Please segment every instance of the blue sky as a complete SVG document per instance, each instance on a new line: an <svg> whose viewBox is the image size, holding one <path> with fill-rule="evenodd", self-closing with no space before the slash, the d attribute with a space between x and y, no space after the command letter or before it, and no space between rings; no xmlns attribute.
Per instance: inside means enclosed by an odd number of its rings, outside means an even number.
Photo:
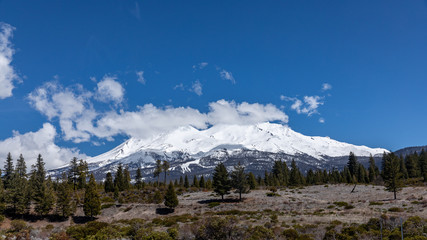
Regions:
<svg viewBox="0 0 427 240"><path fill-rule="evenodd" d="M109 0L105 1L46 1L0 0L0 87L0 154L23 152L29 159L38 151L42 151L50 166L56 166L72 155L93 156L109 150L130 136L141 137L187 123L203 128L218 122L228 122L227 113L250 116L242 123L261 121L281 122L306 135L329 136L334 139L351 143L395 150L408 146L425 145L427 109L427 1L421 1L150 1Z"/></svg>

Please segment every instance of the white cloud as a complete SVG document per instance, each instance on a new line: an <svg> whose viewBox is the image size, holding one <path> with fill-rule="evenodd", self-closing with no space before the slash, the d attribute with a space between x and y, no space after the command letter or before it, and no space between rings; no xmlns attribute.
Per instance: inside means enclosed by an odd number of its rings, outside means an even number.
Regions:
<svg viewBox="0 0 427 240"><path fill-rule="evenodd" d="M193 65L193 69L201 69L199 70L203 69L208 66L208 63L206 62L201 62L196 65Z"/></svg>
<svg viewBox="0 0 427 240"><path fill-rule="evenodd" d="M174 87L173 89L176 90L177 89L184 90L184 86L183 83L181 83L175 86Z"/></svg>
<svg viewBox="0 0 427 240"><path fill-rule="evenodd" d="M192 84L192 88L189 90L195 93L199 96L201 96L203 94L202 91L202 83L201 85L200 81L197 80L197 81Z"/></svg>
<svg viewBox="0 0 427 240"><path fill-rule="evenodd" d="M92 102L94 93L89 92L80 87L70 88L65 88L55 83L49 82L32 92L28 97L32 106L51 120L58 119L64 139L73 141L77 143L89 141L94 137L111 141L115 135L124 135L141 138L150 136L175 129L180 126L185 126L190 125L200 129L204 129L211 125L220 124L251 124L269 121L278 121L284 123L288 123L288 116L274 105L270 104L265 105L257 103L252 104L245 102L238 104L233 101L220 100L209 104L209 111L205 113L198 112L199 110L189 107L170 107L160 108L150 104L138 106L136 111L112 110L105 112L101 112L94 110Z"/></svg>
<svg viewBox="0 0 427 240"><path fill-rule="evenodd" d="M232 84L235 84L236 82L231 72L227 71L223 69L218 73L220 73L220 77L225 80L229 80Z"/></svg>
<svg viewBox="0 0 427 240"><path fill-rule="evenodd" d="M325 119L323 118L319 118L319 123L325 123Z"/></svg>
<svg viewBox="0 0 427 240"><path fill-rule="evenodd" d="M61 129L64 135L64 140L71 140L77 143L79 142L88 141L90 138L90 134L85 131L88 125L91 125L97 114L93 108L90 100L93 94L83 89L82 85L78 85L73 88L64 88L56 82L48 82L31 92L28 97L31 105L37 110L48 117L48 119L58 118Z"/></svg>
<svg viewBox="0 0 427 240"><path fill-rule="evenodd" d="M323 83L322 86L322 91L326 91L332 89L332 85L328 83Z"/></svg>
<svg viewBox="0 0 427 240"><path fill-rule="evenodd" d="M49 123L45 123L41 129L35 132L28 132L24 134L14 131L13 137L0 141L0 158L3 162L9 152L10 152L15 160L22 153L27 163L27 169L30 169L30 166L35 163L38 154L41 154L45 162L48 169L61 166L69 162L73 157L86 158L87 156L83 154L80 154L78 150L73 148L62 148L53 143L57 134L54 126Z"/></svg>
<svg viewBox="0 0 427 240"><path fill-rule="evenodd" d="M10 41L10 38L12 38L14 28L8 24L0 22L0 99L2 99L13 96L12 91L15 88L14 83L20 81L20 79L11 65L12 59L14 52L14 50Z"/></svg>
<svg viewBox="0 0 427 240"><path fill-rule="evenodd" d="M137 71L136 73L137 77L137 81L145 85L146 83L146 81L143 75L144 71Z"/></svg>
<svg viewBox="0 0 427 240"><path fill-rule="evenodd" d="M121 84L117 81L116 82L116 77L109 76L105 76L97 85L97 95L96 95L98 100L104 102L109 102L111 101L117 103L121 103L123 100L125 90L124 89Z"/></svg>
<svg viewBox="0 0 427 240"><path fill-rule="evenodd" d="M271 104L267 104L265 105L257 103L249 104L251 103L244 102L237 104L233 101L220 100L216 102L209 103L210 110L207 114L208 118L208 122L213 125L218 124L253 124L262 122L273 121L279 121L283 123L288 123L288 116L282 111L275 106Z"/></svg>
<svg viewBox="0 0 427 240"><path fill-rule="evenodd" d="M298 114L305 114L309 116L313 115L318 113L318 110L317 110L319 106L324 104L323 99L325 98L318 96L304 96L303 100L296 98L287 97L282 95L280 100L290 101L294 103L291 105L291 109L295 110Z"/></svg>

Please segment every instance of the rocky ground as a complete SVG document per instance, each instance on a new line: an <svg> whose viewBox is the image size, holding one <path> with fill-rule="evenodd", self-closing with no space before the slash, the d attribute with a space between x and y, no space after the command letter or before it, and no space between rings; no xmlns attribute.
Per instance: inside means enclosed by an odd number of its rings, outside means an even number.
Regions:
<svg viewBox="0 0 427 240"><path fill-rule="evenodd" d="M179 196L179 204L174 213L163 214L163 204L131 204L115 205L102 210L102 214L98 216L98 221L112 222L117 220L139 218L149 221L158 218L188 214L201 218L227 211L234 210L257 216L252 218L244 218L252 224L263 224L270 221L271 215L277 215L278 222L284 224L312 224L329 223L336 220L346 223L365 223L372 217L378 218L383 214L393 217L401 217L405 219L410 216L427 217L427 187L407 187L398 193L397 200L393 200L393 193L385 191L383 186L358 185L352 194L353 185L340 185L323 185L292 189L282 189L277 191L278 196L270 197L266 196L269 190L255 190L243 195L244 201L238 202L238 194L234 193L226 196L226 201L221 203L217 206L212 206L211 202L220 201L220 197L209 191L188 193ZM28 223L34 228L41 228L51 225L56 228L63 228L79 222L79 215L84 215L80 208L75 217L63 222L43 220L35 220ZM2 229L8 228L11 220L7 219L0 224Z"/></svg>

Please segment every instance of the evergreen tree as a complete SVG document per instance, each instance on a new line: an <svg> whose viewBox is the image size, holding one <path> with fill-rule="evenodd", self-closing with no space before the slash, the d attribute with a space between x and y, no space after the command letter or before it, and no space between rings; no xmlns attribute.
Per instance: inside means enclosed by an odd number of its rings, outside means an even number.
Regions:
<svg viewBox="0 0 427 240"><path fill-rule="evenodd" d="M123 167L121 163L118 166L115 176L114 183L115 187L116 185L118 189L120 192L125 190L125 186L124 185L125 181L125 177L123 171Z"/></svg>
<svg viewBox="0 0 427 240"><path fill-rule="evenodd" d="M383 156L382 175L386 189L386 190L394 193L394 199L396 199L396 193L401 190L403 186L402 177L402 173L400 172L399 159L394 153L386 154L386 152Z"/></svg>
<svg viewBox="0 0 427 240"><path fill-rule="evenodd" d="M177 205L178 207L179 202L176 194L175 191L174 187L172 183L170 183L167 190L164 198L164 202L165 206L171 209L174 209Z"/></svg>
<svg viewBox="0 0 427 240"><path fill-rule="evenodd" d="M86 185L86 179L88 172L88 166L85 160L80 160L78 166L78 174L77 183L78 189L84 189Z"/></svg>
<svg viewBox="0 0 427 240"><path fill-rule="evenodd" d="M45 215L49 213L53 207L54 201L54 196L52 182L46 180L46 175L45 164L41 155L39 154L35 165L33 165L33 170L32 172L34 181L32 184L33 194L33 198L35 206L34 209L37 214L41 215Z"/></svg>
<svg viewBox="0 0 427 240"><path fill-rule="evenodd" d="M242 199L241 195L243 194L241 193L248 193L249 191L249 186L247 180L247 176L244 172L245 168L239 162L238 165L234 166L234 170L231 173L231 179L232 187L236 189L239 194L239 201L243 200Z"/></svg>
<svg viewBox="0 0 427 240"><path fill-rule="evenodd" d="M203 174L200 179L199 186L201 188L206 188L206 185L205 180Z"/></svg>
<svg viewBox="0 0 427 240"><path fill-rule="evenodd" d="M157 187L159 187L159 178L162 171L163 171L162 164L161 160L157 159L156 161L156 165L153 173L154 177L157 177Z"/></svg>
<svg viewBox="0 0 427 240"><path fill-rule="evenodd" d="M251 171L247 176L247 181L251 190L257 189L256 188L257 186L257 182L255 177L253 173Z"/></svg>
<svg viewBox="0 0 427 240"><path fill-rule="evenodd" d="M78 159L75 157L74 156L70 162L69 177L69 184L70 182L73 186L73 187L74 192L77 188L78 181L79 171Z"/></svg>
<svg viewBox="0 0 427 240"><path fill-rule="evenodd" d="M0 179L0 214L3 214L5 209L6 209L5 198L5 192L3 182L1 176ZM1 169L0 171L0 177L2 174Z"/></svg>
<svg viewBox="0 0 427 240"><path fill-rule="evenodd" d="M274 176L274 178L276 178L279 183L279 185L284 186L288 185L289 179L289 170L286 164L286 162L282 162L280 159L279 161L275 161L272 170L272 172Z"/></svg>
<svg viewBox="0 0 427 240"><path fill-rule="evenodd" d="M169 172L170 165L168 161L164 160L162 164L162 169L164 173L164 184L166 187L167 176L168 170Z"/></svg>
<svg viewBox="0 0 427 240"><path fill-rule="evenodd" d="M65 218L70 217L73 213L72 209L73 210L71 202L72 200L71 190L69 185L67 182L67 177L65 173L62 176L62 180L59 184L58 186L57 195L56 210L59 215Z"/></svg>
<svg viewBox="0 0 427 240"><path fill-rule="evenodd" d="M27 171L26 164L24 158L22 154L21 153L17 161L16 168L16 173L19 177L26 178L27 176Z"/></svg>
<svg viewBox="0 0 427 240"><path fill-rule="evenodd" d="M131 181L130 173L127 167L126 167L123 172L124 177L123 178L123 184L122 184L124 188L124 190L129 190L131 186L130 180Z"/></svg>
<svg viewBox="0 0 427 240"><path fill-rule="evenodd" d="M347 166L350 173L352 179L356 176L359 164L358 163L357 158L354 154L353 152L350 152L348 161Z"/></svg>
<svg viewBox="0 0 427 240"><path fill-rule="evenodd" d="M378 167L376 166L374 158L373 158L371 154L369 160L369 182L374 182L374 181L377 177L379 173Z"/></svg>
<svg viewBox="0 0 427 240"><path fill-rule="evenodd" d="M290 177L289 181L289 185L293 186L297 186L302 184L303 182L301 176L302 178L302 175L299 169L296 164L295 160L292 160L291 165Z"/></svg>
<svg viewBox="0 0 427 240"><path fill-rule="evenodd" d="M215 168L214 170L213 177L213 184L214 192L215 192L219 195L221 195L222 200L224 199L224 195L229 193L229 192L231 188L231 184L227 170L223 163L219 163Z"/></svg>
<svg viewBox="0 0 427 240"><path fill-rule="evenodd" d="M198 188L199 187L199 183L196 175L194 175L193 181L193 185L191 186Z"/></svg>
<svg viewBox="0 0 427 240"><path fill-rule="evenodd" d="M418 154L416 153L412 154L405 157L405 163L409 178L416 178L420 176L420 170L418 164Z"/></svg>
<svg viewBox="0 0 427 240"><path fill-rule="evenodd" d="M185 188L189 188L190 185L189 184L188 176L186 175L185 174L184 186Z"/></svg>
<svg viewBox="0 0 427 240"><path fill-rule="evenodd" d="M111 172L108 172L106 175L106 179L104 183L104 190L106 193L110 192L114 192L114 185L112 176Z"/></svg>
<svg viewBox="0 0 427 240"><path fill-rule="evenodd" d="M317 184L318 182L316 181L316 177L312 169L309 169L307 173L307 183L311 185Z"/></svg>
<svg viewBox="0 0 427 240"><path fill-rule="evenodd" d="M90 217L92 218L97 215L100 214L101 210L101 204L99 195L96 188L96 183L93 174L92 175L91 173L89 182L86 188L84 198L84 203L83 208L85 215Z"/></svg>
<svg viewBox="0 0 427 240"><path fill-rule="evenodd" d="M421 174L425 182L427 182L427 153L423 148L422 150L419 157L419 163Z"/></svg>
<svg viewBox="0 0 427 240"><path fill-rule="evenodd" d="M138 190L142 189L142 172L140 167L139 166L136 172L136 176L135 178L136 182L135 184L137 188L138 189L140 189Z"/></svg>
<svg viewBox="0 0 427 240"><path fill-rule="evenodd" d="M174 187L179 187L179 184L177 179L175 179L174 182Z"/></svg>
<svg viewBox="0 0 427 240"><path fill-rule="evenodd" d="M206 187L207 189L211 189L213 184L212 185L212 180L209 178L206 182Z"/></svg>
<svg viewBox="0 0 427 240"><path fill-rule="evenodd" d="M179 181L179 186L182 187L184 186L184 181L182 176L181 174Z"/></svg>
<svg viewBox="0 0 427 240"><path fill-rule="evenodd" d="M13 160L10 151L7 156L4 168L4 177L3 175L4 183L4 188L7 189L10 187L14 173L14 171Z"/></svg>
<svg viewBox="0 0 427 240"><path fill-rule="evenodd" d="M402 173L402 177L405 179L408 179L409 177L409 176L405 163L404 157L402 155L399 157L399 161L400 171Z"/></svg>

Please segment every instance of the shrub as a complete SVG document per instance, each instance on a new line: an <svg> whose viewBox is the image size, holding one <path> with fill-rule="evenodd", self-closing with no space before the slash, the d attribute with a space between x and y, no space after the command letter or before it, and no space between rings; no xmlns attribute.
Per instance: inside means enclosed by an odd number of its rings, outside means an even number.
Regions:
<svg viewBox="0 0 427 240"><path fill-rule="evenodd" d="M372 205L379 205L380 206L384 204L385 203L379 202L374 201L369 203L370 207Z"/></svg>
<svg viewBox="0 0 427 240"><path fill-rule="evenodd" d="M295 240L299 237L299 233L294 229L285 229L282 234L287 239L291 240Z"/></svg>
<svg viewBox="0 0 427 240"><path fill-rule="evenodd" d="M275 236L272 230L266 228L262 226L256 226L252 228L248 229L249 237L248 239L252 240L271 239L275 239Z"/></svg>
<svg viewBox="0 0 427 240"><path fill-rule="evenodd" d="M356 208L352 205L348 205L343 208L345 209L351 209Z"/></svg>
<svg viewBox="0 0 427 240"><path fill-rule="evenodd" d="M332 203L339 207L345 207L349 205L347 202L339 201L340 202L336 202Z"/></svg>
<svg viewBox="0 0 427 240"><path fill-rule="evenodd" d="M280 195L280 194L273 192L268 192L267 191L266 196L271 197L281 196Z"/></svg>
<svg viewBox="0 0 427 240"><path fill-rule="evenodd" d="M108 204L103 204L101 205L101 209L106 209L111 207L115 205L114 203L106 203Z"/></svg>
<svg viewBox="0 0 427 240"><path fill-rule="evenodd" d="M220 203L218 202L210 202L208 205L209 208L212 208L220 205Z"/></svg>
<svg viewBox="0 0 427 240"><path fill-rule="evenodd" d="M9 229L13 232L19 232L25 229L27 229L27 223L25 221L21 220L12 220L11 223L11 229Z"/></svg>
<svg viewBox="0 0 427 240"><path fill-rule="evenodd" d="M4 221L5 220L5 216L4 215L0 215L0 223Z"/></svg>
<svg viewBox="0 0 427 240"><path fill-rule="evenodd" d="M391 207L393 208L389 208L388 211L393 212L403 212L403 209L398 207Z"/></svg>

